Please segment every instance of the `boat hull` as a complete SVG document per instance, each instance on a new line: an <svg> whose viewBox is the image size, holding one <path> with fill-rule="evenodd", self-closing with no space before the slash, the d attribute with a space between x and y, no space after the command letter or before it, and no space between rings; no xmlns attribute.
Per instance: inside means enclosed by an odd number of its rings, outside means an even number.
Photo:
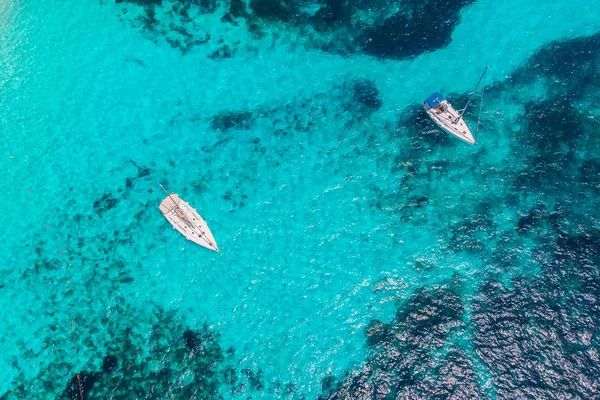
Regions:
<svg viewBox="0 0 600 400"><path fill-rule="evenodd" d="M454 109L447 100L444 100L436 106L432 108L425 101L424 106L427 113L434 123L443 130L452 135L460 139L466 143L474 145L476 142L469 128L466 124L464 120L460 115L457 110Z"/></svg>
<svg viewBox="0 0 600 400"><path fill-rule="evenodd" d="M171 194L162 201L159 208L164 217L170 222L174 229L178 230L187 239L201 246L214 251L219 251L217 244L205 220L199 215L197 211L186 202L179 198L178 194Z"/></svg>

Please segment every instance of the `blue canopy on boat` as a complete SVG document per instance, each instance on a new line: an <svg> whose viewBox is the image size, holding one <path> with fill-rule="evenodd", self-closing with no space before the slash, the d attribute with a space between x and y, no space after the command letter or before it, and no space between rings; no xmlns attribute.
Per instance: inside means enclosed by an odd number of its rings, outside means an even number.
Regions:
<svg viewBox="0 0 600 400"><path fill-rule="evenodd" d="M428 106L432 108L436 106L440 103L445 99L444 95L438 92L435 92L429 96L425 101Z"/></svg>

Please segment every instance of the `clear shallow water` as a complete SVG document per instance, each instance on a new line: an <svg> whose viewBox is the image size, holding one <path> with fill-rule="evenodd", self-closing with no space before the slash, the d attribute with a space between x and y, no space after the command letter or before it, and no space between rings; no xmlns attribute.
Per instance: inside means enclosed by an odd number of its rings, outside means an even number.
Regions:
<svg viewBox="0 0 600 400"><path fill-rule="evenodd" d="M561 235L592 235L596 228L593 178L578 175L577 196L565 185L553 187L552 167L534 158L550 150L567 155L562 164L580 172L585 161L593 159L598 148L592 133L599 109L590 107L580 114L581 133L574 144L559 134L556 150L539 143L549 130L532 122L529 102L565 96L574 104L591 104L598 63L587 63L588 71L553 76L549 71L568 61L570 52L546 57L539 51L553 41L566 41L596 33L600 18L590 4L515 4L480 1L464 7L448 46L410 59L378 59L355 51L345 55L319 50L320 39L303 35L305 27L266 23L260 37L248 33L249 20L240 19L237 27L220 21L226 6L194 17L195 25L164 13L172 4L152 8L159 22L146 27L134 18L147 15L135 4L84 4L3 2L0 9L1 99L1 191L12 212L2 214L0 307L3 316L0 391L11 398L46 398L60 395L76 372L102 370L102 358L110 353L118 358L118 370L104 376L87 395L91 399L118 388L115 395L140 396L154 385L157 398L190 398L191 379L218 381L218 389L211 391L204 380L197 386L229 398L315 397L324 394L322 380L332 375L341 385L331 396L363 398L376 395L346 391L345 371L371 367L378 349L368 345L365 330L372 320L416 326L402 335L415 338L438 327L411 325L397 309L429 307L418 295L422 289L458 291L461 306L448 314L465 323L433 349L424 346L432 360L446 360L447 351L457 345L467 356L476 381L467 397L506 395L506 387L483 348L481 328L482 291L491 276L513 288L515 276L542 277ZM418 111L422 98L435 89L458 95L471 90L485 62L491 65L480 146L468 147L439 135ZM223 252L217 255L189 245L166 225L157 208L162 196L159 181L195 205L208 222ZM187 330L203 331L207 323L222 349L191 358L182 334ZM196 39L210 32L210 40L184 51L166 40L181 25ZM357 100L354 85L365 78L376 87L382 107ZM220 48L219 37L235 51L231 58L207 58ZM418 368L435 372L435 361L419 361L410 368L418 379ZM586 353L597 351L587 331L579 334ZM545 220L563 204L570 205L558 223ZM518 181L530 167L543 171L528 182ZM385 349L397 348L410 359L411 350L384 339ZM520 220L541 202L548 211L534 211L531 223ZM239 112L237 118L216 117L225 112ZM198 366L208 359L215 367Z"/></svg>

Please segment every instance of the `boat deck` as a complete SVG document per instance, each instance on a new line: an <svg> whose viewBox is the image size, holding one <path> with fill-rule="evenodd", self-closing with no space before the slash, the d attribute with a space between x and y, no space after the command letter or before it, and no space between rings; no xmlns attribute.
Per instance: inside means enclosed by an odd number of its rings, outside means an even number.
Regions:
<svg viewBox="0 0 600 400"><path fill-rule="evenodd" d="M444 100L436 106L432 108L427 105L427 103L424 103L425 110L430 117L440 128L464 141L465 142L471 144L477 144L470 130L456 109L454 109L447 100Z"/></svg>
<svg viewBox="0 0 600 400"><path fill-rule="evenodd" d="M186 202L179 198L178 194L171 194L162 201L159 208L162 213L165 217L173 226L177 230L188 239L201 246L218 252L219 250L215 240L205 220L201 218L197 211Z"/></svg>

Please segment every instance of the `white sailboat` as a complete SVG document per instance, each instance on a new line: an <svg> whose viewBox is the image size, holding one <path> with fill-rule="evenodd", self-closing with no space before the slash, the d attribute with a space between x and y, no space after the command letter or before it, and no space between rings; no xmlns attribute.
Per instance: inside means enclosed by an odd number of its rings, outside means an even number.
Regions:
<svg viewBox="0 0 600 400"><path fill-rule="evenodd" d="M162 201L159 208L164 217L172 224L173 228L177 230L189 240L203 247L219 252L217 244L206 222L190 204L182 200L177 194L168 193L167 197ZM165 188L161 184L161 188L166 192Z"/></svg>
<svg viewBox="0 0 600 400"><path fill-rule="evenodd" d="M487 71L488 67L487 65L474 90L470 94L469 100L463 109L459 110L454 109L450 103L446 99L444 95L438 92L434 92L424 101L423 105L430 118L442 129L448 133L470 144L476 144L476 138L479 128L479 117L478 120L475 138L462 116L470 104L472 99L472 95L476 93L477 89L483 80ZM483 89L481 95L483 99ZM480 114L481 112L481 102L480 104Z"/></svg>

